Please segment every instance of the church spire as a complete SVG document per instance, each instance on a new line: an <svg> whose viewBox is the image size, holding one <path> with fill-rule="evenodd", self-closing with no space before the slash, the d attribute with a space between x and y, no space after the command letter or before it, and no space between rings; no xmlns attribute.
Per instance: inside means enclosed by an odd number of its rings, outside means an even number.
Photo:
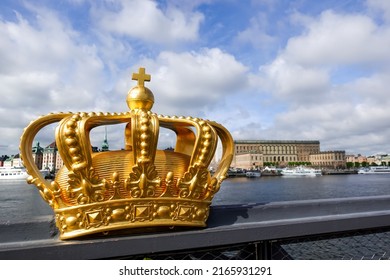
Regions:
<svg viewBox="0 0 390 280"><path fill-rule="evenodd" d="M109 146L107 138L107 127L105 127L105 134L101 149L101 151L109 151Z"/></svg>

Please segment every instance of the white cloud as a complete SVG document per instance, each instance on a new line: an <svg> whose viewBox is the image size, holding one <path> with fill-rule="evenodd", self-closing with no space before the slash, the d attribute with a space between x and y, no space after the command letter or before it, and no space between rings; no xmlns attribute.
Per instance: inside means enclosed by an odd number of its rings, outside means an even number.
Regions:
<svg viewBox="0 0 390 280"><path fill-rule="evenodd" d="M101 76L103 65L97 56L95 47L80 42L78 34L63 24L53 12L45 9L36 9L38 21L34 25L19 15L17 22L0 21L0 34L2 43L0 47L0 57L2 62L0 71L2 84L8 85L1 94L7 94L18 100L23 100L22 96L28 100L35 99L38 107L42 97L46 95L46 103L52 94L58 100L70 99L77 96L80 103L85 98L88 103L95 91L102 84L97 77ZM78 92L81 88L88 91L88 86L91 92L83 96ZM59 92L59 97L54 93L49 91ZM52 100L55 106L57 100ZM18 55L10 55L14 53Z"/></svg>
<svg viewBox="0 0 390 280"><path fill-rule="evenodd" d="M105 111L114 112L126 110L126 92L136 83L129 77L143 65L153 77L148 86L155 94L154 112L169 115L197 116L218 121L229 128L236 139L319 139L323 149L353 149L357 152L370 152L369 145L376 145L389 152L388 110L390 101L388 97L390 29L388 1L367 0L368 10L352 13L328 10L314 16L315 12L305 14L289 9L300 5L286 5L284 11L271 6L264 15L264 1L257 5L253 0L251 8L225 15L225 11L231 12L231 1L219 5L209 0L185 1L131 1L119 0L99 1L72 0L60 4L50 4L56 11L36 5L14 6L9 10L17 10L15 18L2 11L0 17L0 77L2 106L0 110L0 125L4 134L1 144L13 148L0 153L15 154L22 128L39 115L54 111ZM112 147L122 147L123 134L109 127L109 142ZM241 21L237 26L248 26L239 32L226 22L233 16ZM265 52L276 43L286 42L275 56L273 52ZM95 131L96 144L100 145L104 131L100 128ZM79 17L83 12L85 17L79 27ZM208 25L211 21L218 24L218 28ZM258 65L258 61L266 61L266 65ZM332 7L326 0L323 6ZM41 139L50 140L45 134Z"/></svg>
<svg viewBox="0 0 390 280"><path fill-rule="evenodd" d="M167 52L161 52L155 60L148 59L140 62L140 65L145 65L149 72L153 73L150 88L154 91L156 106L153 110L156 111L159 107L163 110L162 114L179 114L200 113L200 109L211 108L216 104L222 104L225 98L236 93L240 88L245 88L247 84L246 67L236 60L233 56L218 49L213 49L204 49L199 52L185 52L181 53Z"/></svg>
<svg viewBox="0 0 390 280"><path fill-rule="evenodd" d="M97 55L96 48L83 42L81 36L71 28L67 22L62 22L58 16L52 11L47 9L30 7L32 13L36 16L34 21L28 20L17 12L15 21L0 19L0 58L2 62L0 68L0 83L2 87L0 94L2 102L2 109L0 113L2 131L9 131L2 139L3 145L13 148L18 146L18 141L24 127L32 120L44 114L61 111L82 111L95 108L94 99L98 100L102 92L104 81L103 77L104 65ZM15 138L15 133L20 135ZM17 150L8 153L15 153Z"/></svg>
<svg viewBox="0 0 390 280"><path fill-rule="evenodd" d="M107 31L136 38L149 42L168 44L176 44L176 41L192 41L197 40L198 36L199 27L204 18L204 16L198 12L185 12L180 10L174 6L168 6L166 10L162 10L156 2L148 0L119 0L113 2L117 5L115 10L110 11L105 8L95 8L94 16L97 21L100 28Z"/></svg>
<svg viewBox="0 0 390 280"><path fill-rule="evenodd" d="M384 19L389 22L390 22L390 1L386 0L367 0L367 6L371 9L382 14Z"/></svg>
<svg viewBox="0 0 390 280"><path fill-rule="evenodd" d="M374 108L390 106L389 91L390 72L386 72L382 71L384 72L379 72L372 75L359 78L346 85L345 90L354 94L358 96L355 102L368 105Z"/></svg>
<svg viewBox="0 0 390 280"><path fill-rule="evenodd" d="M381 150L390 150L388 141L390 137L389 118L388 110L390 101L388 97L388 82L390 78L388 70L388 64L390 60L388 49L390 45L390 26L385 24L379 25L371 18L362 14L341 14L326 10L317 17L302 16L300 22L305 28L304 32L289 39L285 47L272 62L261 67L257 78L253 79L260 88L271 93L275 102L284 104L286 108L275 115L273 125L269 127L263 127L263 138L270 139L317 139L321 141L322 149L336 149L372 153L369 149L371 144L382 146ZM238 136L247 134L247 128L243 127L234 132ZM344 75L341 79L337 76L338 72ZM298 15L294 14L295 20Z"/></svg>
<svg viewBox="0 0 390 280"><path fill-rule="evenodd" d="M280 98L284 101L288 101L293 103L308 102L317 102L328 88L329 86L329 75L325 70L319 67L306 67L286 60L281 56L273 61L271 64L265 66L260 69L260 74L264 76L263 80L276 97Z"/></svg>
<svg viewBox="0 0 390 280"><path fill-rule="evenodd" d="M257 49L266 49L276 42L276 38L267 33L268 21L267 17L265 13L259 13L257 17L250 18L250 24L248 28L244 30L239 32L236 38L237 42L241 44L249 44Z"/></svg>
<svg viewBox="0 0 390 280"><path fill-rule="evenodd" d="M314 18L307 23L306 30L303 35L294 37L289 40L284 52L285 59L302 65L328 65L333 66L343 64L388 64L390 60L388 53L388 47L390 44L390 26L378 26L372 19L362 14L338 14L332 11L325 11L318 18Z"/></svg>

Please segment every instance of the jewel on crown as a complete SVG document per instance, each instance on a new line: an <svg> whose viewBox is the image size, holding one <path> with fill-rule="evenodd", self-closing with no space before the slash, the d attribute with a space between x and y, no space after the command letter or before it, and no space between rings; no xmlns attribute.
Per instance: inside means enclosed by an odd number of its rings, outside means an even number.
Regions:
<svg viewBox="0 0 390 280"><path fill-rule="evenodd" d="M52 113L38 118L25 128L20 144L20 150L24 164L29 174L28 183L35 184L44 200L53 208L61 240L97 233L105 233L116 230L144 227L170 226L187 226L204 227L208 218L210 202L225 178L233 156L233 141L229 132L221 125L215 122L197 118L156 115L150 111L154 103L153 93L143 83L151 80L151 76L145 73L145 69L141 68L131 77L139 83L129 91L126 100L130 111L119 113ZM44 179L35 164L32 155L32 144L35 136L44 126L58 122L55 135L56 144L64 165L57 173L55 179L51 182ZM115 151L93 152L89 136L91 130L96 126L122 124L126 124L124 134L124 149ZM160 126L176 132L176 145L173 151L157 149ZM216 172L211 175L208 169L216 151L218 139L222 142L222 157Z"/></svg>

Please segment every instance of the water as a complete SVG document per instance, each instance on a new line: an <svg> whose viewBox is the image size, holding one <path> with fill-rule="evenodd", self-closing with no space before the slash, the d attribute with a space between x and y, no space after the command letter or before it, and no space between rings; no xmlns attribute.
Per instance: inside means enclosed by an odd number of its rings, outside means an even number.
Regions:
<svg viewBox="0 0 390 280"><path fill-rule="evenodd" d="M3 224L25 222L35 220L44 215L54 215L52 210L41 197L35 185L30 185L25 182L25 180L4 180L0 182L0 225Z"/></svg>
<svg viewBox="0 0 390 280"><path fill-rule="evenodd" d="M220 191L214 196L213 205L249 203L266 203L278 201L287 201L317 199L340 198L386 195L390 195L390 174L368 175L357 175L330 175L314 177L289 177L279 176L273 177L269 176L265 176L258 178L248 178L244 177L228 178L223 182Z"/></svg>
<svg viewBox="0 0 390 280"><path fill-rule="evenodd" d="M339 198L367 196L390 195L390 174L381 174L379 175L329 175L317 177L289 178L281 176L273 177L248 178L244 177L226 179L222 184L220 191L216 194L212 205L244 204L249 203L258 203L263 204L271 202L315 199L332 198ZM38 219L44 215L53 215L52 209L43 201L34 185L30 185L23 181L0 181L0 224L23 222Z"/></svg>

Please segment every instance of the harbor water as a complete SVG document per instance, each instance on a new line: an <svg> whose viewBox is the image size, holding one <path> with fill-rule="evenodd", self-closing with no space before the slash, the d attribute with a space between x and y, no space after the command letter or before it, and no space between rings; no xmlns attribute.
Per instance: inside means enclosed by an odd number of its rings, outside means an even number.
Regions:
<svg viewBox="0 0 390 280"><path fill-rule="evenodd" d="M234 204L253 204L251 203L263 204L280 201L310 200L315 199L320 199L343 198L369 196L390 195L390 174L381 174L365 175L352 174L348 175L330 175L311 177L269 176L263 176L259 178L235 177L229 178L224 181L219 192L214 196L213 205Z"/></svg>
<svg viewBox="0 0 390 280"><path fill-rule="evenodd" d="M220 191L216 194L213 200L213 205L261 204L280 201L308 200L315 199L341 198L371 196L390 195L390 174L382 174L378 175L328 175L316 177L296 177L298 178L280 176L272 177L265 176L258 178L248 178L244 177L230 178L226 179L222 184ZM53 215L53 211L43 200L40 196L38 191L34 185L28 185L24 180L12 181L4 180L0 182L0 224L16 223L36 220L45 215Z"/></svg>

